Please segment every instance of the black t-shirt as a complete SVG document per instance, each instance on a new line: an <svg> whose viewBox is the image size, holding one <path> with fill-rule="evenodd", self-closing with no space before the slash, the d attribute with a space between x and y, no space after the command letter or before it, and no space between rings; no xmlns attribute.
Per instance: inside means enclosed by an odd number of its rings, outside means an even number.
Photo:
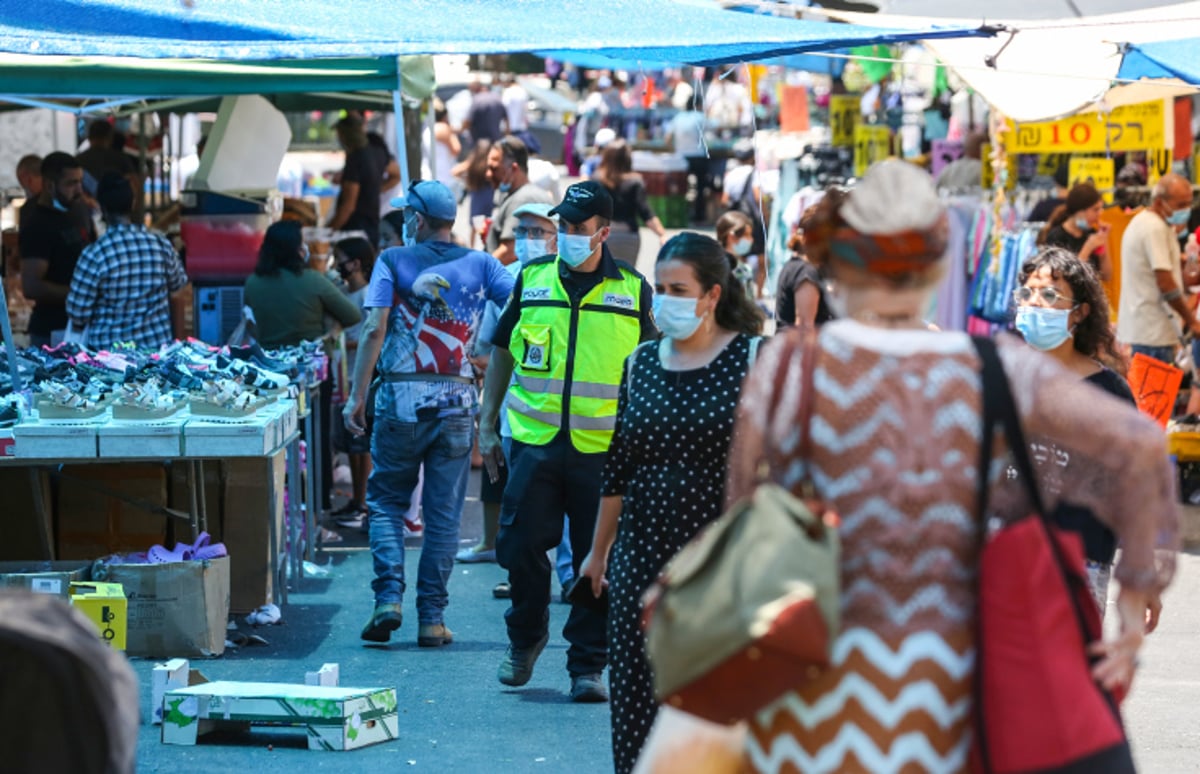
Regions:
<svg viewBox="0 0 1200 774"><path fill-rule="evenodd" d="M105 174L111 172L123 175L127 175L136 172L136 164L130 156L121 151L110 148L103 148L93 147L78 154L76 158L97 185Z"/></svg>
<svg viewBox="0 0 1200 774"><path fill-rule="evenodd" d="M572 271L562 262L558 263L559 276L565 290L573 302L578 302L607 276L616 277L621 267L637 272L632 267L613 258L606 245L600 265L594 272L584 273ZM516 281L509 301L502 312L491 340L492 345L508 350L513 332L521 318L521 298L523 290L523 269ZM643 277L639 302L640 312L641 342L658 338L659 332L653 320L652 307L653 290Z"/></svg>
<svg viewBox="0 0 1200 774"><path fill-rule="evenodd" d="M1127 402L1136 409L1136 401L1128 382L1117 373L1107 368L1101 370L1087 377L1085 381L1104 390L1114 396Z"/></svg>
<svg viewBox="0 0 1200 774"><path fill-rule="evenodd" d="M86 206L79 205L66 212L34 202L29 213L22 212L19 244L22 260L45 260L49 264L44 279L49 282L67 286L71 283L77 261L82 251L95 237L93 226ZM28 325L29 333L47 337L52 331L64 329L68 323L64 301L37 301Z"/></svg>
<svg viewBox="0 0 1200 774"><path fill-rule="evenodd" d="M648 205L646 187L639 176L626 176L618 185L616 189L606 187L613 199L613 222L626 225L630 231L637 232L639 225L639 217L642 222L647 222L653 218L655 214Z"/></svg>
<svg viewBox="0 0 1200 774"><path fill-rule="evenodd" d="M1086 232L1077 238L1068 232L1060 225L1049 230L1045 241L1046 245L1066 249L1078 256L1090 234ZM1099 259L1094 250L1088 259L1089 264L1098 272L1100 267Z"/></svg>
<svg viewBox="0 0 1200 774"><path fill-rule="evenodd" d="M1097 519L1090 509L1063 500L1059 505L1055 513L1058 525L1063 528L1079 532L1083 538L1086 556L1089 560L1106 564L1112 564L1116 549L1116 538L1111 529ZM1106 368L1086 377L1084 381L1101 389L1136 408L1136 403L1132 392L1127 382L1118 374Z"/></svg>
<svg viewBox="0 0 1200 774"><path fill-rule="evenodd" d="M369 146L347 152L342 175L342 183L357 183L360 188L354 210L342 228L346 230L364 230L373 245L378 243L379 232L381 183L385 167L379 167L380 153Z"/></svg>
<svg viewBox="0 0 1200 774"><path fill-rule="evenodd" d="M819 325L834 318L826 302L822 278L817 267L800 257L792 257L781 270L777 280L776 301L776 323L779 328L791 327L795 325L796 312L795 303L795 291L806 282L813 284L818 289L819 299L815 323Z"/></svg>

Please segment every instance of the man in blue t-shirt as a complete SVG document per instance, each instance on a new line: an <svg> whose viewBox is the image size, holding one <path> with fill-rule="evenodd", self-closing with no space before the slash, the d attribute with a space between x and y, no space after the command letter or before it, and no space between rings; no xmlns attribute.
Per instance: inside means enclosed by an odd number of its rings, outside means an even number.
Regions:
<svg viewBox="0 0 1200 774"><path fill-rule="evenodd" d="M502 306L512 291L514 278L493 256L452 244L450 234L458 210L452 192L439 181L420 181L391 204L404 209L404 247L388 248L377 259L364 304L369 314L361 332L351 394L344 409L347 428L356 435L364 434L366 392L377 365L380 373L371 446L373 465L367 488L370 540L374 563L374 612L360 635L368 642L386 642L402 622L401 605L404 589L404 521L423 465L424 538L417 577L418 645L436 648L454 639L442 616L449 600L446 585L456 554L478 402L469 352L488 300Z"/></svg>

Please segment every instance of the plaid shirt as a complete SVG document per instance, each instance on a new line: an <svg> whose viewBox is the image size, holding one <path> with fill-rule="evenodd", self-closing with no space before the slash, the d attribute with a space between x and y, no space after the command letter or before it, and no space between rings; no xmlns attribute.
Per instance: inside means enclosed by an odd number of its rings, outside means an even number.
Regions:
<svg viewBox="0 0 1200 774"><path fill-rule="evenodd" d="M129 224L117 224L109 227L99 240L85 248L78 261L71 284L66 306L70 320L87 326L86 345L96 348L108 347L118 342L133 342L142 346L157 347L172 340L168 295L186 286L188 280L177 254L167 239L140 226Z"/></svg>

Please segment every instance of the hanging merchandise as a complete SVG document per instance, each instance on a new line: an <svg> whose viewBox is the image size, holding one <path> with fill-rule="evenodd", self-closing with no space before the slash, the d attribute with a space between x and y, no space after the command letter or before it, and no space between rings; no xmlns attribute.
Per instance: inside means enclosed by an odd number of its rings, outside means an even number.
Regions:
<svg viewBox="0 0 1200 774"><path fill-rule="evenodd" d="M977 273L971 290L970 313L974 316L991 323L1006 324L1011 316L1012 292L1015 288L1021 266L1031 258L1037 249L1036 241L1038 230L1036 225L1028 225L1014 232L1001 233L999 237L1000 247L998 252L988 255Z"/></svg>
<svg viewBox="0 0 1200 774"><path fill-rule="evenodd" d="M953 162L963 157L965 150L963 141L940 140L936 139L931 142L931 166L930 170L932 177L936 180L943 169Z"/></svg>

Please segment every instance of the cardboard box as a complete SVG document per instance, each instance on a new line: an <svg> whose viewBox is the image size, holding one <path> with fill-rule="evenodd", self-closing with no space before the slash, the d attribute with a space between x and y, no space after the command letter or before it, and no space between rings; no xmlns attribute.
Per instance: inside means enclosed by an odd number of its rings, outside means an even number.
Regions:
<svg viewBox="0 0 1200 774"><path fill-rule="evenodd" d="M112 565L108 567L108 580L123 584L128 598L129 616L127 653L131 656L162 658L185 657L215 657L224 654L226 625L229 612L230 564L228 556L210 560L141 565Z"/></svg>
<svg viewBox="0 0 1200 774"><path fill-rule="evenodd" d="M127 642L127 625L128 605L125 593L120 583L108 582L71 583L71 603L96 625L101 639L111 647L117 650L126 650Z"/></svg>
<svg viewBox="0 0 1200 774"><path fill-rule="evenodd" d="M276 446L274 428L270 427L271 417L263 415L257 415L244 420L212 418L192 418L187 421L184 428L183 447L185 456L212 458L245 457L261 457L273 451Z"/></svg>
<svg viewBox="0 0 1200 774"><path fill-rule="evenodd" d="M54 460L90 458L94 460L98 455L97 426L95 422L26 422L14 426L15 456L19 458Z"/></svg>
<svg viewBox="0 0 1200 774"><path fill-rule="evenodd" d="M282 556L285 547L284 510L283 506L285 463L285 453L281 451L269 458L224 461L223 539L231 559L230 575L231 587L230 610L237 614L247 613L272 601L276 573L271 566L271 550L270 539L273 522L277 546L276 557ZM273 482L273 497L270 491Z"/></svg>
<svg viewBox="0 0 1200 774"><path fill-rule="evenodd" d="M285 725L306 728L309 750L350 750L396 739L398 732L396 689L372 688L346 688L285 684L218 681L184 688L170 689L164 694L162 710L162 740L163 744L196 745L198 736L231 725L241 728L254 724Z"/></svg>
<svg viewBox="0 0 1200 774"><path fill-rule="evenodd" d="M63 466L59 481L57 503L57 542L59 559L92 559L114 553L140 552L165 541L167 516L150 509L167 505L165 469L161 463L124 463Z"/></svg>
<svg viewBox="0 0 1200 774"><path fill-rule="evenodd" d="M61 597L65 600L69 599L71 584L90 581L91 575L91 562L68 561L56 562L50 561L34 562L0 562L0 588L22 588L38 593L43 593Z"/></svg>
<svg viewBox="0 0 1200 774"><path fill-rule="evenodd" d="M98 441L99 457L117 458L169 458L178 457L182 451L183 418L171 418L163 420L147 421L116 419L98 428Z"/></svg>
<svg viewBox="0 0 1200 774"><path fill-rule="evenodd" d="M177 658L155 666L152 671L151 704L151 725L162 725L163 699L167 691L210 682L200 671L191 669L187 659Z"/></svg>

